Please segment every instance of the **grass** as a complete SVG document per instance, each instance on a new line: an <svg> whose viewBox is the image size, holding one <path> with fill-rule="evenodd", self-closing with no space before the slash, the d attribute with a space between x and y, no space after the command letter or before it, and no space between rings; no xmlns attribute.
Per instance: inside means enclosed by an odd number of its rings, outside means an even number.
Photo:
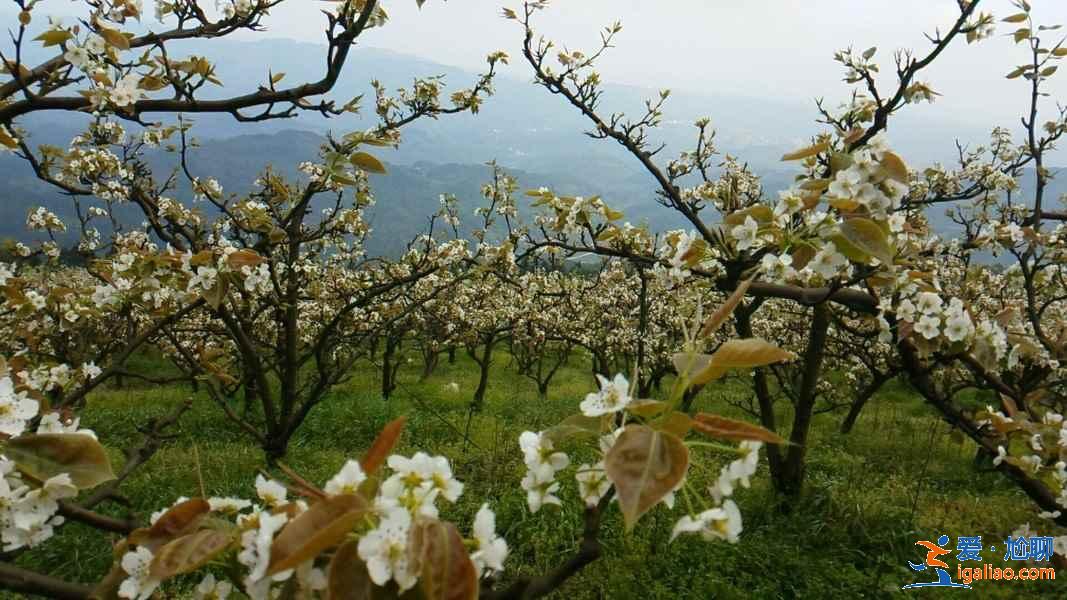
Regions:
<svg viewBox="0 0 1067 600"><path fill-rule="evenodd" d="M922 559L915 540L980 535L999 552L985 552L985 561L1001 567L1002 541L1015 527L1034 518L1030 502L1004 477L973 466L974 445L953 442L945 425L903 386L891 386L871 402L848 437L837 433L841 415L820 414L812 427L806 493L789 514L779 511L763 465L752 487L735 495L746 521L740 544L707 543L693 537L667 541L677 513L658 508L645 517L632 535L623 534L617 509L607 513L604 557L564 586L557 598L876 598L909 594L937 598L977 592L981 598L1066 597L1067 582L975 582L975 590L900 590L901 585L934 578L908 569L907 562ZM538 401L533 383L519 376L503 355L494 368L485 411L471 420L469 447L464 444L468 402L477 380L477 370L464 356L454 366L443 362L433 377L420 384L415 363L401 371L400 387L388 402L379 397L377 373L369 366L317 408L294 440L286 462L313 482L324 482L350 457L359 456L383 425L400 414L410 417L400 451L428 450L448 456L467 487L459 503L443 514L466 529L483 499L489 499L498 515L498 526L513 550L507 565L510 572L539 573L558 563L576 547L581 517L572 477L564 480L564 507L529 515L519 483L523 473L516 437L525 429L545 428L572 413L593 384L586 366L579 359L563 369L552 384L549 402ZM123 489L141 515L170 504L178 495L197 495L201 476L208 495L253 495L254 470L263 467L262 454L204 398L198 397L176 430L178 434ZM82 420L114 448L116 464L122 463L118 447L135 442L137 425L152 416L164 415L192 394L180 386L108 389L92 396ZM114 538L76 524L67 524L54 540L19 557L21 565L68 579L92 582L107 570ZM723 399L744 390L724 387L703 391L695 408L743 417ZM181 598L192 582L179 581L164 593ZM712 472L726 458L707 454ZM460 384L459 394L446 390L452 380ZM695 492L706 475L692 477Z"/></svg>

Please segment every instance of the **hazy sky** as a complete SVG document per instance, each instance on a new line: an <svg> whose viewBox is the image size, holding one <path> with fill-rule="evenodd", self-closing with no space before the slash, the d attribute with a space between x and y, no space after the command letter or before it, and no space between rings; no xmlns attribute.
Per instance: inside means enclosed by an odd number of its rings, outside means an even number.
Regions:
<svg viewBox="0 0 1067 600"><path fill-rule="evenodd" d="M550 37L573 48L586 48L596 41L599 28L617 19L624 25L616 47L601 63L602 76L610 82L747 95L768 95L807 103L819 95L838 102L848 92L841 80L842 71L831 58L835 50L851 45L861 49L877 45L884 72L892 74L892 51L903 46L925 51L930 45L922 33L950 27L958 10L953 0L557 0L537 18L541 30ZM507 74L527 79L530 73L519 58L521 31L515 23L500 18L501 6L519 7L516 0L428 0L420 11L413 0L382 0L392 19L389 26L366 35L367 44L473 69L482 65L485 54L498 48L509 52L515 59ZM1008 81L1003 76L1026 57L1024 45L1016 46L1007 35L1015 27L998 22L996 37L974 45L962 44L951 49L922 77L945 96L929 109L931 115L980 123L1016 123L1026 100L1026 85L1022 80ZM293 0L272 17L268 35L321 41L322 15L315 12L313 0ZM1067 0L1031 0L1036 18L1045 24L1067 23ZM1008 0L985 0L982 4L999 18L1017 12ZM1054 96L1067 100L1067 68L1049 87Z"/></svg>

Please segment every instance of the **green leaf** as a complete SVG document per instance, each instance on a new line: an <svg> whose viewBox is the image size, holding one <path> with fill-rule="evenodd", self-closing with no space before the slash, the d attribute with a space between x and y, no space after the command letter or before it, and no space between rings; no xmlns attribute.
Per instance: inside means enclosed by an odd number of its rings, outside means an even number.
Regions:
<svg viewBox="0 0 1067 600"><path fill-rule="evenodd" d="M352 165L370 173L385 174L386 170L383 164L375 157L365 152L355 152L348 158Z"/></svg>
<svg viewBox="0 0 1067 600"><path fill-rule="evenodd" d="M1018 67L1006 76L1007 79L1015 79L1021 76L1031 68L1029 65L1024 65Z"/></svg>
<svg viewBox="0 0 1067 600"><path fill-rule="evenodd" d="M1017 23L1026 21L1029 17L1027 13L1023 12L1006 17L1001 21L1008 23Z"/></svg>
<svg viewBox="0 0 1067 600"><path fill-rule="evenodd" d="M25 434L9 440L3 452L15 462L19 471L33 479L42 482L63 473L68 473L74 486L80 489L88 489L115 478L109 459L104 449L97 440L88 435L73 433L51 433L47 434Z"/></svg>
<svg viewBox="0 0 1067 600"><path fill-rule="evenodd" d="M845 220L840 226L841 233L850 243L863 252L876 258L884 264L889 265L893 264L893 251L888 240L888 234L880 225L869 219L858 217Z"/></svg>
<svg viewBox="0 0 1067 600"><path fill-rule="evenodd" d="M632 530L638 519L677 487L685 477L689 463L689 451L683 442L674 435L642 425L628 425L615 442L605 458L605 472L615 487L627 531Z"/></svg>
<svg viewBox="0 0 1067 600"><path fill-rule="evenodd" d="M763 224L772 222L774 218L773 210L768 206L764 204L758 204L748 208L730 213L723 218L723 223L730 226L742 225L750 215L757 223Z"/></svg>
<svg viewBox="0 0 1067 600"><path fill-rule="evenodd" d="M568 416L558 424L545 431L544 435L556 445L560 444L570 439L586 437L597 437L602 431L603 421L601 417L589 417L582 414Z"/></svg>
<svg viewBox="0 0 1067 600"><path fill-rule="evenodd" d="M42 42L43 47L48 47L58 45L72 38L72 34L67 30L63 29L50 29L37 36L34 40Z"/></svg>

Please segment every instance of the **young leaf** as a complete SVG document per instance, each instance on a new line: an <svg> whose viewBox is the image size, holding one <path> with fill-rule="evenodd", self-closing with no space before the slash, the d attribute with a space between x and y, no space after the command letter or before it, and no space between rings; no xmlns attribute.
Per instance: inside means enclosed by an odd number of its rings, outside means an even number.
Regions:
<svg viewBox="0 0 1067 600"><path fill-rule="evenodd" d="M687 376L691 383L698 374L703 372L709 367L712 356L705 354L676 353L672 357L672 363L678 376Z"/></svg>
<svg viewBox="0 0 1067 600"><path fill-rule="evenodd" d="M231 268L239 270L244 266L255 267L263 263L267 260L255 252L248 250L238 250L231 253L227 256L227 262Z"/></svg>
<svg viewBox="0 0 1067 600"><path fill-rule="evenodd" d="M35 40L42 42L43 47L48 47L60 44L70 39L72 35L69 31L62 29L49 29L36 37Z"/></svg>
<svg viewBox="0 0 1067 600"><path fill-rule="evenodd" d="M10 134L7 131L6 127L0 127L0 146L7 147L5 148L13 149L18 147L18 140Z"/></svg>
<svg viewBox="0 0 1067 600"><path fill-rule="evenodd" d="M479 594L479 586L477 572L465 546L461 535L453 524L433 519L421 519L413 525L409 535L408 561L411 567L419 573L420 589L426 600L476 600Z"/></svg>
<svg viewBox="0 0 1067 600"><path fill-rule="evenodd" d="M701 385L720 378L730 369L741 368L752 368L794 359L793 353L783 350L774 344L758 338L730 339L723 344L709 357L707 362L698 370L694 371L690 378L693 385Z"/></svg>
<svg viewBox="0 0 1067 600"><path fill-rule="evenodd" d="M122 50L127 50L130 48L129 39L124 33L109 27L102 26L98 28L98 34L110 45Z"/></svg>
<svg viewBox="0 0 1067 600"><path fill-rule="evenodd" d="M316 557L325 550L340 543L366 513L368 503L361 496L345 494L325 498L315 503L287 524L273 542L270 555L271 560L267 574L272 575L295 567L306 561Z"/></svg>
<svg viewBox="0 0 1067 600"><path fill-rule="evenodd" d="M751 278L741 283L727 299L705 322L698 337L705 338L709 337L719 330L726 320L733 312L743 299L752 282Z"/></svg>
<svg viewBox="0 0 1067 600"><path fill-rule="evenodd" d="M178 575L192 572L200 568L227 549L234 540L229 532L211 529L203 529L194 533L180 537L166 544L154 553L154 557L150 565L150 574L159 581Z"/></svg>
<svg viewBox="0 0 1067 600"><path fill-rule="evenodd" d="M1029 18L1026 12L1012 15L1006 17L1001 21L1008 23L1017 23L1026 21Z"/></svg>
<svg viewBox="0 0 1067 600"><path fill-rule="evenodd" d="M680 439L684 439L693 426L692 418L688 414L678 411L674 411L657 420L656 428L661 431L666 432Z"/></svg>
<svg viewBox="0 0 1067 600"><path fill-rule="evenodd" d="M689 452L684 443L672 434L655 430L643 425L629 425L615 442L605 459L606 474L615 487L627 530L631 530L639 518L678 486L685 476L689 465Z"/></svg>
<svg viewBox="0 0 1067 600"><path fill-rule="evenodd" d="M406 417L399 417L386 425L379 434L374 441L361 462L361 468L368 476L374 473L386 460L398 441L406 422Z"/></svg>
<svg viewBox="0 0 1067 600"><path fill-rule="evenodd" d="M115 478L109 459L104 449L97 440L90 436L76 433L50 433L48 434L25 434L11 439L7 442L4 453L15 462L19 471L33 479L42 482L52 477L65 473L69 474L74 486L80 489L91 488Z"/></svg>
<svg viewBox="0 0 1067 600"><path fill-rule="evenodd" d="M787 443L784 439L773 432L757 425L712 414L700 413L693 418L693 430L713 438L736 441L750 440L776 444Z"/></svg>
<svg viewBox="0 0 1067 600"><path fill-rule="evenodd" d="M902 183L907 183L909 179L909 172L907 167L903 160L897 155L891 152L885 152L881 164L882 167L890 178Z"/></svg>
<svg viewBox="0 0 1067 600"><path fill-rule="evenodd" d="M821 142L786 154L782 156L781 160L784 161L800 160L818 155L820 153L825 151L830 147L830 143L828 142Z"/></svg>
<svg viewBox="0 0 1067 600"><path fill-rule="evenodd" d="M165 544L175 539L191 533L200 523L205 514L210 512L210 504L202 498L193 498L174 505L170 508L148 528L140 528L131 533L127 540L132 544L145 546L154 551Z"/></svg>
<svg viewBox="0 0 1067 600"><path fill-rule="evenodd" d="M645 418L651 418L663 412L668 406L666 402L648 399L635 399L626 408L626 412Z"/></svg>
<svg viewBox="0 0 1067 600"><path fill-rule="evenodd" d="M339 546L329 564L327 576L327 600L394 600L399 597L392 588L376 586L370 578L365 564L358 554L358 541L350 540Z"/></svg>
<svg viewBox="0 0 1067 600"><path fill-rule="evenodd" d="M889 243L886 231L878 224L866 218L856 217L845 220L840 227L841 234L854 246L867 254L876 258L887 266L893 264L893 251Z"/></svg>
<svg viewBox="0 0 1067 600"><path fill-rule="evenodd" d="M590 437L595 437L601 433L603 421L601 417L589 417L582 414L570 415L558 424L546 430L544 435L555 444L560 444L573 438ZM632 403L628 409L633 406Z"/></svg>
<svg viewBox="0 0 1067 600"><path fill-rule="evenodd" d="M380 174L385 174L386 170L383 164L375 157L365 152L354 152L349 158L351 164L368 172Z"/></svg>

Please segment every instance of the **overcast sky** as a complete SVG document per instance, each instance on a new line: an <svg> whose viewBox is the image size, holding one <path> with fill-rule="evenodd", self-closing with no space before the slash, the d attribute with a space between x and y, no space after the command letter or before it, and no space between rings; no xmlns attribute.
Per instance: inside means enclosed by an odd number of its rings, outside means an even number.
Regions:
<svg viewBox="0 0 1067 600"><path fill-rule="evenodd" d="M953 0L557 0L537 18L540 29L550 37L573 48L586 48L596 41L598 29L617 19L624 25L616 47L601 63L602 76L611 82L744 95L767 95L807 103L819 96L838 101L846 97L847 89L841 81L842 71L832 59L835 50L851 45L861 49L876 45L885 72L892 73L892 51L905 46L924 52L930 45L922 33L949 27L958 11ZM366 35L367 44L472 69L480 67L487 52L502 48L515 58L507 73L515 77L530 77L519 57L520 30L516 23L500 18L501 6L518 7L516 0L428 0L420 11L413 0L382 0L392 18L388 26ZM1015 27L998 22L996 37L974 45L961 44L949 50L923 77L945 96L929 109L931 115L983 124L1015 124L1027 100L1024 80L1006 81L1004 75L1025 58L1025 47L1015 45L1007 35ZM312 0L296 0L275 11L267 35L321 41L322 14L317 14ZM1036 18L1044 24L1067 23L1067 0L1031 0ZM1018 12L1008 0L986 0L982 3L999 18ZM1067 69L1049 88L1055 97L1067 100Z"/></svg>

